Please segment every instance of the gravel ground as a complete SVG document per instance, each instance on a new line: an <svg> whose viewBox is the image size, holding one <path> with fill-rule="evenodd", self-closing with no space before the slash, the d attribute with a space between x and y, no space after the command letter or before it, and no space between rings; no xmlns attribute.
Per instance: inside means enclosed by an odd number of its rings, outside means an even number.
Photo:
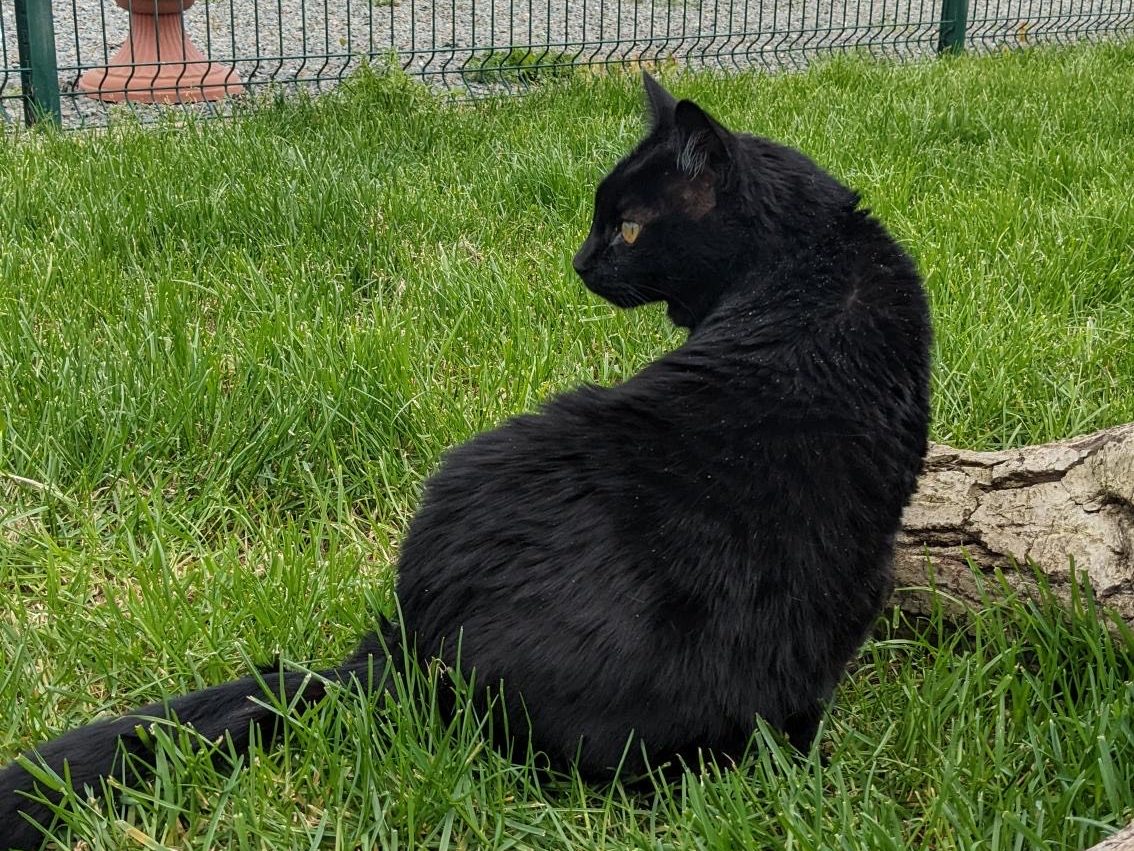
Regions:
<svg viewBox="0 0 1134 851"><path fill-rule="evenodd" d="M328 87L367 57L397 53L407 70L438 86L465 86L477 92L500 77L475 70L491 57L497 59L513 48L544 62L574 58L591 63L670 56L699 67L800 67L820 51L858 46L879 54L912 57L931 55L936 45L941 0L633 0L394 0L257 0L199 0L184 14L188 36L211 58L232 63L245 83ZM1029 43L1070 31L1069 37L1100 29L1134 34L1134 0L970 0L969 33L984 43ZM102 65L127 36L129 16L111 0L54 0L55 37L66 121L105 120L105 108L83 95L71 95L81 70ZM0 70L0 124L18 112L14 14L10 3L0 4L1 57L7 70Z"/></svg>

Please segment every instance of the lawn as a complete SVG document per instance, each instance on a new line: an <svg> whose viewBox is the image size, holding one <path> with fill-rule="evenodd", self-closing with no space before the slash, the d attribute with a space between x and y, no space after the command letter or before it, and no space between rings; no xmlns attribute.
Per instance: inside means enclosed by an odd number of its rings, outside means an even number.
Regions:
<svg viewBox="0 0 1134 851"><path fill-rule="evenodd" d="M337 661L392 599L392 561L421 484L447 447L580 381L617 382L681 340L657 308L621 314L584 291L569 262L587 227L594 183L641 132L640 93L634 78L576 75L528 98L447 106L397 76L362 76L333 96L268 106L232 121L0 139L0 759L90 717L223 680L276 657L315 666ZM960 625L887 613L827 719L820 754L795 759L762 734L739 771L704 768L652 796L546 779L483 748L471 715L443 726L430 711L427 681L406 684L426 697L380 710L348 695L289 724L286 747L257 754L240 769L163 746L157 782L118 794L131 808L73 803L64 820L92 848L303 848L1002 849L1086 847L1134 815L1134 639L1111 635L1087 598L1065 613L1046 603L993 605ZM854 186L919 259L936 319L934 439L973 448L1016 447L1134 419L1134 45L1029 52L897 67L843 60L797 75L667 79L729 124L797 145Z"/></svg>

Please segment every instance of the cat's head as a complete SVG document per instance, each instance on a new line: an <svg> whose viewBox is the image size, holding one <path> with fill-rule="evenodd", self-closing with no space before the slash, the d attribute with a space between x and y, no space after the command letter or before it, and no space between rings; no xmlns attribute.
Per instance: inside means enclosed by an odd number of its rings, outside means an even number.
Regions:
<svg viewBox="0 0 1134 851"><path fill-rule="evenodd" d="M691 326L705 294L697 290L707 276L719 275L722 258L720 248L728 242L727 232L732 229L727 196L731 175L731 156L736 144L736 137L692 101L676 99L647 73L643 74L651 127L642 142L607 175L597 188L591 231L574 257L573 266L588 288L618 306L629 307L656 301L667 301L674 322Z"/></svg>
<svg viewBox="0 0 1134 851"><path fill-rule="evenodd" d="M693 327L719 298L723 288L739 278L757 255L772 249L790 223L785 215L788 208L816 209L810 198L804 205L784 202L817 189L829 194L843 189L803 155L761 138L733 133L691 100L678 100L646 72L643 73L650 127L642 142L603 179L597 189L591 231L573 259L574 268L589 289L621 308L659 301L667 302L670 318L678 325Z"/></svg>

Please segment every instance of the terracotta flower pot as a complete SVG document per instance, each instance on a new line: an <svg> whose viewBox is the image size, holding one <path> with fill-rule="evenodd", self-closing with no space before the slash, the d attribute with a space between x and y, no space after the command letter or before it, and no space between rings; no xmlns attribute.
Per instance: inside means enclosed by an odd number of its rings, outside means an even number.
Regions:
<svg viewBox="0 0 1134 851"><path fill-rule="evenodd" d="M168 103L217 100L242 93L244 88L239 77L231 66L210 62L185 34L182 12L193 5L196 0L115 0L118 6L130 12L130 34L105 68L93 68L81 76L77 87L93 98L112 102L129 101L149 103Z"/></svg>

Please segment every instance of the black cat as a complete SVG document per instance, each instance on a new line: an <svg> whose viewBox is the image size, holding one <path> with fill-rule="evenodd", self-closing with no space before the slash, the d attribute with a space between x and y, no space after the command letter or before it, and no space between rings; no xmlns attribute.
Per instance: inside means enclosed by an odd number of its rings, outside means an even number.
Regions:
<svg viewBox="0 0 1134 851"><path fill-rule="evenodd" d="M573 263L589 289L622 307L664 300L673 322L690 329L686 343L618 387L580 387L451 451L429 482L401 550L397 589L404 632L421 661L438 656L489 685L501 683L513 734L526 737L557 766L575 765L587 776L608 776L621 760L626 772L704 751L727 757L742 753L759 714L801 750L809 747L825 704L887 598L894 537L926 451L930 331L927 303L913 262L850 191L800 153L757 137L731 133L691 101L677 101L648 75L644 79L653 123L645 139L599 185L591 230ZM212 741L229 734L238 750L248 747L250 726L270 727L275 715L250 698L264 693L251 676L89 725L37 748L32 755L82 788L119 769L122 751L144 756L147 746L136 730L140 717L174 715ZM17 813L46 823L50 814L18 793L34 788L33 777L15 763L0 772L0 840L19 848L38 846L40 833ZM366 678L371 656L385 653L374 635L345 664L323 674L332 682ZM288 673L266 678L289 697L311 702L324 694L324 683Z"/></svg>

